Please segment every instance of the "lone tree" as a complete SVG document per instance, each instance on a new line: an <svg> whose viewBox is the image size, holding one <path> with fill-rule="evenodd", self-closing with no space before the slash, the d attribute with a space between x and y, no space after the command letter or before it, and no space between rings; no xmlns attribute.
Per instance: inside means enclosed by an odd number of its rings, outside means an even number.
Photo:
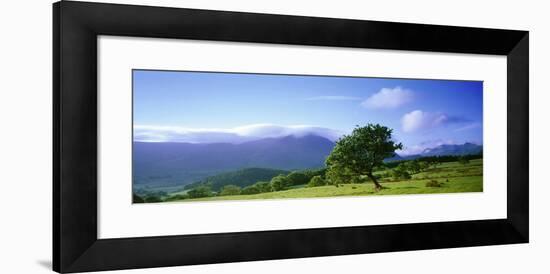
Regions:
<svg viewBox="0 0 550 274"><path fill-rule="evenodd" d="M368 124L363 127L357 126L350 135L344 135L341 139L337 141L333 150L326 160L326 165L330 168L341 169L345 169L347 173L357 178L365 175L374 183L376 192L382 188L373 174L374 168L382 165L384 159L394 156L395 150L402 149L402 145L391 140L392 129L376 124Z"/></svg>

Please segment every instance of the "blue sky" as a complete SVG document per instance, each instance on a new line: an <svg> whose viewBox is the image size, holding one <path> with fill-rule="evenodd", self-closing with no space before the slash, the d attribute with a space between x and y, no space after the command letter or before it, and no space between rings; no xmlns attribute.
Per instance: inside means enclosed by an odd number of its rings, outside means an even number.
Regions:
<svg viewBox="0 0 550 274"><path fill-rule="evenodd" d="M411 154L428 147L444 144L471 142L482 144L483 83L474 81L456 81L342 77L277 75L157 71L133 70L134 116L134 137L136 141L235 142L287 134L304 134L310 131L334 140L341 134L350 132L355 125L364 125L368 123L378 123L394 129L394 138L405 145L404 154Z"/></svg>

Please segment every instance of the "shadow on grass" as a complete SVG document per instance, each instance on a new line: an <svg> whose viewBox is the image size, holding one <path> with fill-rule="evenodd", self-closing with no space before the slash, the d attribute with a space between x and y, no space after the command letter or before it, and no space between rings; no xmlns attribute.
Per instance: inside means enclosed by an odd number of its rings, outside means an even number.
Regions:
<svg viewBox="0 0 550 274"><path fill-rule="evenodd" d="M399 187L395 189L417 189L420 187L414 186L405 186L403 187Z"/></svg>

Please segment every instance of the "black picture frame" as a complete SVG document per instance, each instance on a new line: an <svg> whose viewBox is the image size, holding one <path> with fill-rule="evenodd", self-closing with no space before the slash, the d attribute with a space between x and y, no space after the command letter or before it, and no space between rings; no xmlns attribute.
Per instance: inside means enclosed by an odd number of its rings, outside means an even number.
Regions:
<svg viewBox="0 0 550 274"><path fill-rule="evenodd" d="M525 31L474 28L295 16L94 3L63 1L53 5L53 270L64 273L91 271L247 261L367 253L523 243L529 242L528 189L528 121L529 33ZM308 229L109 239L98 239L97 194L98 143L97 116L97 35L108 35L284 44L360 48L502 55L507 57L507 219L502 219Z"/></svg>

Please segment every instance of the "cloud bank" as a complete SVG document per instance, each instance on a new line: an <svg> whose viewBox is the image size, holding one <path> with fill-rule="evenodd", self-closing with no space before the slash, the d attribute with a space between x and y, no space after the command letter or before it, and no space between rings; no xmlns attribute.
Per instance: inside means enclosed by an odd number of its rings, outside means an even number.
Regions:
<svg viewBox="0 0 550 274"><path fill-rule="evenodd" d="M363 107L371 109L391 109L399 107L405 105L413 100L413 92L407 89L404 89L400 87L396 87L394 88L383 88L378 92L368 98L361 103Z"/></svg>
<svg viewBox="0 0 550 274"><path fill-rule="evenodd" d="M480 128L481 128L482 124L477 122L473 123L471 123L461 127L454 130L455 132L459 132L473 129Z"/></svg>
<svg viewBox="0 0 550 274"><path fill-rule="evenodd" d="M202 143L235 143L235 144L267 138L275 138L289 136L302 137L308 135L316 135L335 141L344 133L333 129L304 125L297 125L285 126L269 124L254 124L244 126L224 129L218 128L191 128L168 126L160 126L134 125L134 141L145 142L169 142Z"/></svg>
<svg viewBox="0 0 550 274"><path fill-rule="evenodd" d="M402 128L403 131L408 133L417 131L424 130L432 129L437 127L451 124L458 123L468 122L469 120L459 117L451 116L444 113L439 113L425 112L421 110L415 110L404 115L401 120Z"/></svg>

